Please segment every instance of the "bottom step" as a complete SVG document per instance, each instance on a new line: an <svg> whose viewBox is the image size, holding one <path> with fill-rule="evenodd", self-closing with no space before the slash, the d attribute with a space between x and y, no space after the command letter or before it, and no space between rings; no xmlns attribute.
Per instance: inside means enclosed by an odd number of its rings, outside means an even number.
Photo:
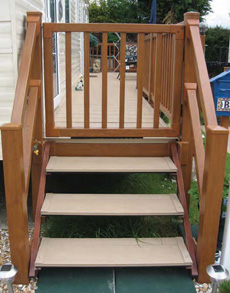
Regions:
<svg viewBox="0 0 230 293"><path fill-rule="evenodd" d="M189 266L193 264L182 237L177 237L175 238L142 238L138 239L130 238L113 238L82 238L78 239L62 238L43 238L39 250L35 263L35 267L134 267L169 266Z"/></svg>

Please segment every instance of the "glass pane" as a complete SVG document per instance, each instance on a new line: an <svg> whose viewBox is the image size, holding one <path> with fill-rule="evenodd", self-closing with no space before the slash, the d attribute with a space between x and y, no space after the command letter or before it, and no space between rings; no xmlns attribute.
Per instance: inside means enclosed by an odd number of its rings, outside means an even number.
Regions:
<svg viewBox="0 0 230 293"><path fill-rule="evenodd" d="M57 40L57 33L54 33L52 39L52 45L53 63L53 92L54 98L59 94L59 90L58 73L58 59ZM50 14L51 22L57 22L57 12L56 14L57 9L56 4L56 0L50 0Z"/></svg>

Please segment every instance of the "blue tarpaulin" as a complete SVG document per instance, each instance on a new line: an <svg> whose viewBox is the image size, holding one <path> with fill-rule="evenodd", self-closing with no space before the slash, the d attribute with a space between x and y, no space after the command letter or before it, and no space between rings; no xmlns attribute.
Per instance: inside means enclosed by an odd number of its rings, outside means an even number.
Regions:
<svg viewBox="0 0 230 293"><path fill-rule="evenodd" d="M151 24L156 24L156 19L157 5L157 0L152 0L151 12L150 21Z"/></svg>

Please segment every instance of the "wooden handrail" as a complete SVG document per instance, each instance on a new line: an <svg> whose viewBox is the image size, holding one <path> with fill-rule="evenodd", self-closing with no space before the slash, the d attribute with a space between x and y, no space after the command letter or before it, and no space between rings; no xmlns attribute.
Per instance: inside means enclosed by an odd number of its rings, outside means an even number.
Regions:
<svg viewBox="0 0 230 293"><path fill-rule="evenodd" d="M189 25L190 29L192 45L193 45L195 71L198 85L198 90L200 94L200 100L204 117L205 125L217 125L217 121L216 116L213 99L211 87L210 85L208 73L204 55L203 48L200 36L199 27L199 25ZM188 20L188 24L190 23Z"/></svg>
<svg viewBox="0 0 230 293"><path fill-rule="evenodd" d="M103 32L101 33L109 32L114 33L112 32L127 33L176 33L180 32L184 35L184 25L159 25L143 24L109 23L93 23L81 24L73 23L69 24L55 23L43 23L44 33L44 38L51 38L53 32L90 32L88 33L97 32Z"/></svg>
<svg viewBox="0 0 230 293"><path fill-rule="evenodd" d="M19 70L18 77L15 94L15 98L12 112L11 121L13 123L22 123L24 117L24 113L27 96L28 92L30 76L33 60L35 48L37 32L37 24L33 22L29 22L28 25L24 47L22 52L20 69Z"/></svg>

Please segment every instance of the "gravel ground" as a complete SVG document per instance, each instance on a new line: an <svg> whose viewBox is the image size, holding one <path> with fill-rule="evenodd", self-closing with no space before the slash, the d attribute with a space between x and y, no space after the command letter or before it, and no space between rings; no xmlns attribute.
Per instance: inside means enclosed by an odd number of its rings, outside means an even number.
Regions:
<svg viewBox="0 0 230 293"><path fill-rule="evenodd" d="M205 292L210 293L212 292L211 285L212 284L203 283L205 284L200 284L194 281L194 283L196 290L197 293L203 293Z"/></svg>
<svg viewBox="0 0 230 293"><path fill-rule="evenodd" d="M6 229L0 229L0 265L1 265L7 262L10 262L10 252L8 234L8 230ZM32 279L29 285L14 285L14 288L15 292L21 292L34 293L37 288L37 280ZM1 282L0 283L0 292L8 293L7 286ZM30 236L31 238L32 231L31 229L30 232Z"/></svg>

